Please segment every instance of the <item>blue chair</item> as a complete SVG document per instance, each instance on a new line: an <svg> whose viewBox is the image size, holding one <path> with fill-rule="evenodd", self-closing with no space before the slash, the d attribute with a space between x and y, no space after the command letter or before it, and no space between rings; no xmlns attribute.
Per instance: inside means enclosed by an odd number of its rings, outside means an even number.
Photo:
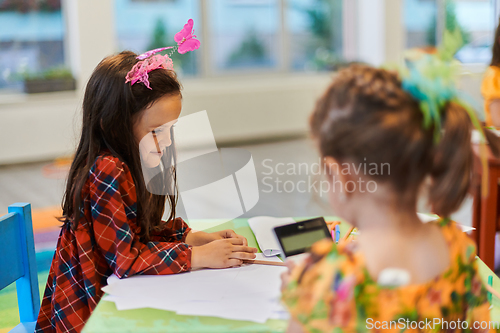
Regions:
<svg viewBox="0 0 500 333"><path fill-rule="evenodd" d="M31 205L27 203L16 203L8 207L8 214L0 217L0 290L14 282L16 283L20 320L22 322L9 332L34 332L35 326L39 311L40 305L40 301L36 263L31 212Z"/></svg>

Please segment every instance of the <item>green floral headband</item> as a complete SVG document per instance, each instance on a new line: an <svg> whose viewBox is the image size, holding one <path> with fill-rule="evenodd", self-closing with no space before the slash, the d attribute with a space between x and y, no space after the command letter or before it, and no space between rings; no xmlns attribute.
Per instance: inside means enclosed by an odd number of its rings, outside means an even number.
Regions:
<svg viewBox="0 0 500 333"><path fill-rule="evenodd" d="M436 54L426 54L416 61L410 61L407 68L401 70L400 73L403 79L402 83L402 87L416 99L420 102L420 108L424 117L423 127L427 129L434 124L434 139L436 143L439 142L441 135L441 119L444 106L449 102L453 102L462 106L468 113L473 125L481 134L481 140L485 143L485 137L480 123L473 108L460 97L455 85L460 67L460 63L452 57L463 44L462 34L456 28L453 32L445 31L443 38L443 42Z"/></svg>
<svg viewBox="0 0 500 333"><path fill-rule="evenodd" d="M482 168L482 197L488 196L488 165L487 158L486 137L482 127L473 108L460 97L455 85L460 67L460 63L454 59L454 55L463 45L462 35L457 28L453 32L445 31L442 44L439 48L436 54L426 54L417 60L409 62L408 66L400 71L401 77L403 78L402 87L416 99L420 102L420 108L424 116L423 126L427 129L434 124L434 141L436 144L440 141L442 134L442 125L441 123L442 113L447 102L453 102L462 106L467 112L475 129L480 133L480 157Z"/></svg>

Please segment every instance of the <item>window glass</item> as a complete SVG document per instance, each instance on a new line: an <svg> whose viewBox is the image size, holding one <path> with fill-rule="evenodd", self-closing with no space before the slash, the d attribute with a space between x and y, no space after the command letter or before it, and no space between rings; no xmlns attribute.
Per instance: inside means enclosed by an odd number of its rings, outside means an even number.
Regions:
<svg viewBox="0 0 500 333"><path fill-rule="evenodd" d="M494 4L489 0L471 0L467 1L461 0L449 0L447 4L447 25L458 25L459 29L461 30L465 45L456 55L457 59L464 63L490 63L492 54L491 50L495 32L494 11Z"/></svg>
<svg viewBox="0 0 500 333"><path fill-rule="evenodd" d="M191 17L195 22L194 28L195 32L201 28L201 22L198 15L198 1L194 0L166 0L160 1L156 0L115 0L115 16L116 32L119 50L130 50L139 54L149 50L162 47L175 45L174 36L187 22ZM201 52L191 52L181 55L176 52L172 56L175 70L180 76L185 75L196 75L198 71L197 60Z"/></svg>
<svg viewBox="0 0 500 333"><path fill-rule="evenodd" d="M435 47L437 42L437 28L438 22L445 28L452 31L456 28L460 30L465 45L456 53L456 58L464 63L488 63L491 59L491 46L493 41L495 29L494 10L494 1L488 0L405 0L404 7L404 21L406 29L406 39L408 48L422 47ZM438 7L440 4L444 9L443 17L438 17Z"/></svg>
<svg viewBox="0 0 500 333"><path fill-rule="evenodd" d="M212 67L217 71L261 68L265 69L274 68L279 65L279 55L281 42L280 33L280 16L279 1L275 0L210 0L209 17L211 30L210 43Z"/></svg>
<svg viewBox="0 0 500 333"><path fill-rule="evenodd" d="M403 19L406 30L406 47L411 48L431 46L435 46L436 42L436 27L437 5L436 0L404 0L404 15Z"/></svg>
<svg viewBox="0 0 500 333"><path fill-rule="evenodd" d="M290 44L290 60L292 69L297 70L314 70L335 69L342 60L342 0L292 0L288 2L288 14L287 18Z"/></svg>
<svg viewBox="0 0 500 333"><path fill-rule="evenodd" d="M39 76L65 72L69 74L68 70L64 70L64 35L65 31L60 0L46 0L32 1L6 0L0 2L0 91L22 91L25 77Z"/></svg>

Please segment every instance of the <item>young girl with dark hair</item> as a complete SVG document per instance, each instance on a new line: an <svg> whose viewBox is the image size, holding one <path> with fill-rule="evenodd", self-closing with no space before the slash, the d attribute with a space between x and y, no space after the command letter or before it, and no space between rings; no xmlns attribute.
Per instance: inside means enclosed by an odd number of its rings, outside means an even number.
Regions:
<svg viewBox="0 0 500 333"><path fill-rule="evenodd" d="M328 178L331 185L330 203L336 214L360 229L357 240L337 246L327 241L314 244L309 259L284 276L283 300L292 315L288 332L399 332L403 331L436 332L492 332L486 291L478 274L474 242L447 217L458 209L468 192L472 169L471 122L468 111L451 97L447 103L440 103L439 119L429 123L421 103L403 85L397 74L367 66L355 65L339 72L318 102L310 120L311 132L329 173ZM417 215L417 199L424 185L429 185L428 199L433 211L443 217L434 222L422 223ZM356 168L361 165L359 174L345 169L352 165ZM427 97L420 93L421 100L430 101Z"/></svg>
<svg viewBox="0 0 500 333"><path fill-rule="evenodd" d="M171 66L171 61L167 56L153 55L157 50L139 56L131 52L124 52L104 59L94 71L87 85L83 102L83 123L81 137L69 174L63 202L63 224L52 263L35 332L79 332L103 295L102 289L111 273L123 278L138 274L171 274L185 272L193 268L222 268L241 265L243 259L253 259L257 250L247 246L246 239L230 230L215 233L195 232L176 214L175 168L169 162L175 155L172 128L181 111L182 104L181 87ZM164 163L163 167L169 177L165 179L153 178L151 182L157 182L169 191L152 191L142 175L150 160L159 161L159 156ZM151 152L138 148L145 137L152 134L158 149ZM161 221L167 200L170 210L168 221Z"/></svg>

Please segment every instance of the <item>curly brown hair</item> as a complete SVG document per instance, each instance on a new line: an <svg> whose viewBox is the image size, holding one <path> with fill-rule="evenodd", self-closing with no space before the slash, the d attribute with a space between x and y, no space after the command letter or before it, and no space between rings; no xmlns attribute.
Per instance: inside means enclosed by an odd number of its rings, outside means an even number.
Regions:
<svg viewBox="0 0 500 333"><path fill-rule="evenodd" d="M434 127L423 128L423 114L420 109L419 102L403 89L400 78L393 72L364 65L353 65L339 72L325 92L319 99L309 121L313 138L318 141L320 152L323 157L331 156L341 163L350 162L357 164L376 165L389 164L391 173L365 174L376 182L388 184L395 192L399 205L415 209L419 191L426 177L430 177L429 201L435 213L445 217L458 209L468 192L473 164L473 153L470 141L472 125L467 111L461 106L451 102L445 105L442 111L442 137L436 145L433 139Z"/></svg>

